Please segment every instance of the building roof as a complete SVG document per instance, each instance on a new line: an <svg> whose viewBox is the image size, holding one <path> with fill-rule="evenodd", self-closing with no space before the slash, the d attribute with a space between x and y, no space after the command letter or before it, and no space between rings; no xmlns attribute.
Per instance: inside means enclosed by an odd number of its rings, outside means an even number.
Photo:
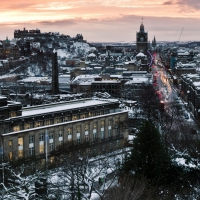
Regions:
<svg viewBox="0 0 200 200"><path fill-rule="evenodd" d="M44 105L31 107L27 108L23 108L22 112L22 116L25 117L37 115L40 115L50 113L59 112L57 111L63 112L69 110L84 108L94 106L110 104L111 103L109 100L105 100L87 99L83 99L81 100L76 100L64 102L48 104ZM118 102L118 100L112 100L112 102ZM18 117L13 117L16 118Z"/></svg>

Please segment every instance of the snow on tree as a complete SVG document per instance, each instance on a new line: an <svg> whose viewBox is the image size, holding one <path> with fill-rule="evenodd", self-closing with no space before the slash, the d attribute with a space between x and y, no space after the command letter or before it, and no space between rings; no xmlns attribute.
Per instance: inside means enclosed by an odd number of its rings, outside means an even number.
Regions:
<svg viewBox="0 0 200 200"><path fill-rule="evenodd" d="M117 173L118 175L118 170L116 166L116 160L113 158L108 159L107 157L94 161L90 160L87 156L72 155L70 156L64 156L63 161L62 167L56 169L49 179L49 192L50 198L54 199L59 196L60 199L75 199L80 195L81 199L90 200L92 193L96 193L102 200L105 193L105 191L112 186L113 183L116 179Z"/></svg>
<svg viewBox="0 0 200 200"><path fill-rule="evenodd" d="M3 199L10 200L17 200L21 199L26 200L31 200L35 199L35 194L36 196L35 189L35 182L42 176L42 172L37 170L33 173L35 174L27 175L26 168L24 165L23 165L16 169L13 168L15 167L7 166L6 169L8 175L9 175L6 179L5 183L1 182L1 188L2 186L1 194Z"/></svg>

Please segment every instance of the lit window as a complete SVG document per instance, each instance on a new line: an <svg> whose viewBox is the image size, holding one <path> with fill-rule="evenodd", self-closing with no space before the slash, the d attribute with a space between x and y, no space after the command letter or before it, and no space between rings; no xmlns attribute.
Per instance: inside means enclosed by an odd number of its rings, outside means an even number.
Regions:
<svg viewBox="0 0 200 200"><path fill-rule="evenodd" d="M18 125L13 127L13 131L20 131L20 126Z"/></svg>
<svg viewBox="0 0 200 200"><path fill-rule="evenodd" d="M12 147L12 140L9 140L9 147L13 148Z"/></svg>
<svg viewBox="0 0 200 200"><path fill-rule="evenodd" d="M18 146L23 146L23 137L19 137L18 140Z"/></svg>
<svg viewBox="0 0 200 200"><path fill-rule="evenodd" d="M11 152L9 152L9 160L12 161L13 157L13 153Z"/></svg>

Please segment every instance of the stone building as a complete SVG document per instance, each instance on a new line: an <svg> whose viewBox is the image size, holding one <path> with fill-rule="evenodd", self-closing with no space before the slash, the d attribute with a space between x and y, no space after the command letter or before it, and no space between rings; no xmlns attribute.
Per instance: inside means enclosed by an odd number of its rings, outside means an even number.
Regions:
<svg viewBox="0 0 200 200"><path fill-rule="evenodd" d="M141 53L147 54L148 46L148 33L146 32L145 31L143 23L141 23L140 27L140 31L136 33L136 37L137 53L143 52Z"/></svg>
<svg viewBox="0 0 200 200"><path fill-rule="evenodd" d="M6 40L5 40L1 42L0 43L0 59L4 59L11 58L15 60L19 58L20 58L20 50L18 46L14 44L11 44L9 40L8 39L7 37Z"/></svg>
<svg viewBox="0 0 200 200"><path fill-rule="evenodd" d="M180 80L181 88L181 94L183 98L184 98L187 103L189 108L190 108L193 113L195 117L199 119L200 115L200 75L198 74L185 74L181 76L181 82Z"/></svg>
<svg viewBox="0 0 200 200"><path fill-rule="evenodd" d="M32 156L33 155L44 155L47 144L47 151L50 152L54 150L58 146L73 141L76 143L83 143L87 141L91 143L100 142L103 146L106 141L110 141L108 145L122 145L124 137L127 137L127 130L120 125L125 123L128 117L128 112L119 109L119 104L117 100L110 100L100 99L102 100L88 99L75 100L68 102L62 102L43 105L24 108L22 110L19 103L14 104L10 104L5 97L1 97L1 108L6 110L6 114L1 121L1 145L4 149L4 159L9 159ZM45 133L48 132L48 140L45 139Z"/></svg>

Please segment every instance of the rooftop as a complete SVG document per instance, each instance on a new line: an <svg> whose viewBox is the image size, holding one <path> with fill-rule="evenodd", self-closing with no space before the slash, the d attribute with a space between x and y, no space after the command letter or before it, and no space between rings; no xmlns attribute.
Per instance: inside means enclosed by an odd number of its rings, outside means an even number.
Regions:
<svg viewBox="0 0 200 200"><path fill-rule="evenodd" d="M22 116L25 117L36 115L39 115L47 113L51 113L60 111L61 112L68 110L84 108L93 106L110 104L111 102L111 101L104 99L99 100L95 99L83 99L79 100L76 100L64 102L54 103L37 106L30 107L26 108L23 108L22 112ZM118 102L118 100L112 100L112 102Z"/></svg>

